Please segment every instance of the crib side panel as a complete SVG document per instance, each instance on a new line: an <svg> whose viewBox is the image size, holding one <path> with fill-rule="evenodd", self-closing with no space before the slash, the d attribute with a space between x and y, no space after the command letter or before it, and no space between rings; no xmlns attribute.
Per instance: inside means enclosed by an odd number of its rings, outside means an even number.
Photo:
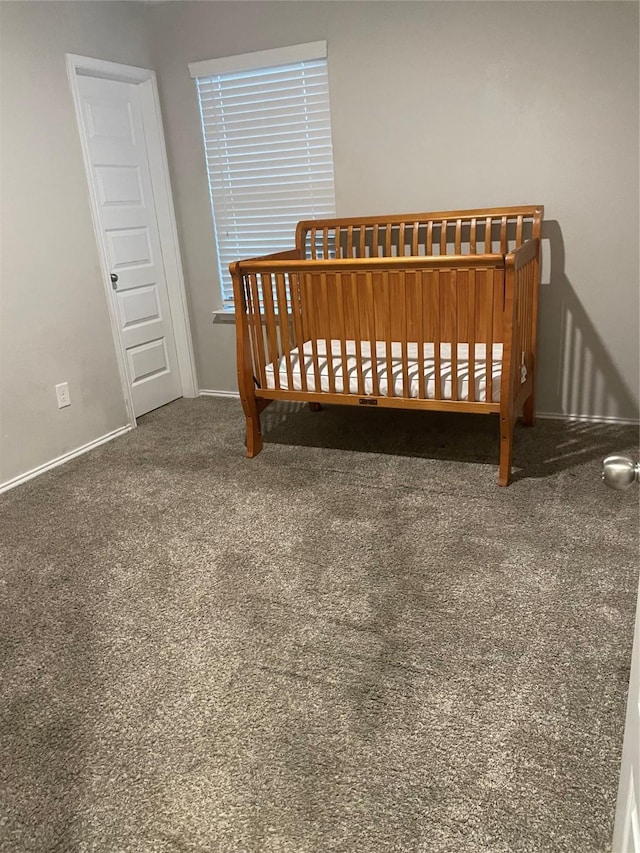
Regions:
<svg viewBox="0 0 640 853"><path fill-rule="evenodd" d="M247 262L240 280L244 310L238 323L244 340L245 385L267 393L327 393L334 396L391 397L450 403L493 405L494 343L502 343L505 282L502 256L478 257L475 263L458 259L456 264L433 259L420 265L414 257L396 262L310 262L286 261L279 263ZM485 360L481 372L486 377L486 389L475 385L478 357Z"/></svg>
<svg viewBox="0 0 640 853"><path fill-rule="evenodd" d="M508 400L513 411L517 411L524 401L534 390L536 363L536 329L539 274L539 240L534 240L519 252L508 256L506 266L506 294L505 315L506 335L504 360L506 368L502 376L501 399ZM523 383L522 376L523 371L526 378Z"/></svg>

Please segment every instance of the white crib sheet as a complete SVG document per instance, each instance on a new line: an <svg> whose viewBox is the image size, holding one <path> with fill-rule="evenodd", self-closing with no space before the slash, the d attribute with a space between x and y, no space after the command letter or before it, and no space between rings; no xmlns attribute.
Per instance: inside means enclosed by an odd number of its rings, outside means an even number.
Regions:
<svg viewBox="0 0 640 853"><path fill-rule="evenodd" d="M356 341L346 340L346 364L343 370L340 340L331 340L331 355L336 393L344 393L345 373L348 393L359 394L356 356ZM320 388L316 389L312 342L305 342L303 352L307 391L330 392L329 375L326 340L316 340L320 378ZM474 379L475 383L475 402L487 402L486 344L477 342L475 349ZM469 344L460 342L457 346L457 382L458 400L468 400L469 382ZM443 342L440 346L441 362L442 399L452 399L452 379L451 344ZM435 399L435 343L424 343L425 395L427 399ZM389 396L389 379L387 371L386 342L376 341L376 366L380 396ZM491 352L492 402L499 402L503 347L501 343L494 343ZM392 380L393 396L403 396L402 345L398 342L392 342ZM407 348L409 383L409 397L417 399L419 387L418 380L417 343L408 343ZM371 347L369 341L361 341L364 395L373 395ZM300 355L297 347L290 354L293 390L302 390ZM281 389L290 390L285 356L278 361L279 384ZM266 368L267 388L276 389L274 365L270 363ZM526 367L521 365L521 382L526 380Z"/></svg>

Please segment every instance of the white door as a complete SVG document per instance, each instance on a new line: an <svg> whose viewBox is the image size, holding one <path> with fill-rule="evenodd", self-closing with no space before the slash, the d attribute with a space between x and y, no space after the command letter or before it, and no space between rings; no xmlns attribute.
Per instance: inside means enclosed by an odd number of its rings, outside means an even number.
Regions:
<svg viewBox="0 0 640 853"><path fill-rule="evenodd" d="M639 584L634 641L632 657L625 730L614 834L612 849L612 853L640 853L640 586Z"/></svg>
<svg viewBox="0 0 640 853"><path fill-rule="evenodd" d="M139 416L183 395L157 221L137 84L78 75L78 86L81 108L81 131L84 135L89 159L90 179L112 281L112 296L135 416Z"/></svg>

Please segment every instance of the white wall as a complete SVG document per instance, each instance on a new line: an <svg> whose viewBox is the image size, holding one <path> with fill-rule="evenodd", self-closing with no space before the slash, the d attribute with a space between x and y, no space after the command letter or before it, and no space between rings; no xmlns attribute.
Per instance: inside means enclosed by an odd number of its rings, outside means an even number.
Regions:
<svg viewBox="0 0 640 853"><path fill-rule="evenodd" d="M1 261L0 324L0 485L126 424L127 419L99 265L79 138L65 66L66 51L146 67L151 64L145 25L145 7L129 2L4 2L0 4L1 87L0 92ZM69 382L72 406L58 411L54 385L65 380Z"/></svg>
<svg viewBox="0 0 640 853"><path fill-rule="evenodd" d="M526 203L544 203L551 250L551 282L541 291L539 411L638 418L638 345L638 4L610 2L565 3L515 2L169 2L149 6L154 66L158 71L201 388L230 390L236 387L232 326L211 323L211 311L220 305L196 93L186 65L192 61L322 39L328 40L330 85L338 214L355 215Z"/></svg>

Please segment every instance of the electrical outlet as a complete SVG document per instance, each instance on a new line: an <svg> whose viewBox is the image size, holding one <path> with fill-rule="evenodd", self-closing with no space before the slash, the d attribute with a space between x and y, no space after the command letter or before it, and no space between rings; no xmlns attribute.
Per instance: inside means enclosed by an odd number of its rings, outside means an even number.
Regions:
<svg viewBox="0 0 640 853"><path fill-rule="evenodd" d="M55 386L58 404L58 408L62 408L67 407L71 405L68 383L66 381Z"/></svg>

